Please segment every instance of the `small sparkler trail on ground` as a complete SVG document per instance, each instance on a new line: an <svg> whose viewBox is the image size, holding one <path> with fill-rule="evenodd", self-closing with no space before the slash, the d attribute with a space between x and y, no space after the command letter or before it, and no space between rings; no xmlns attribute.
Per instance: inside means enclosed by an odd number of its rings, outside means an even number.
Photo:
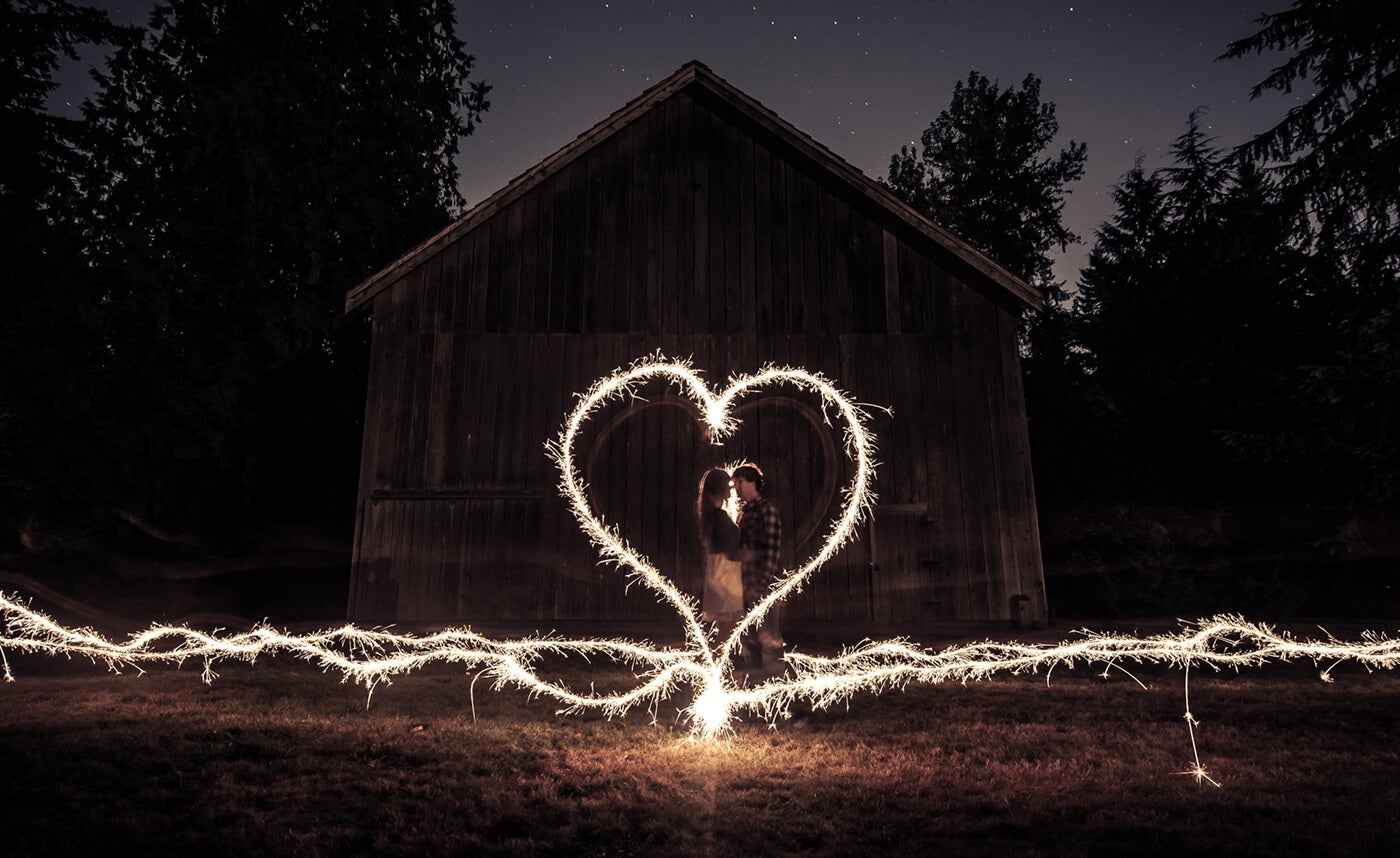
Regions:
<svg viewBox="0 0 1400 858"><path fill-rule="evenodd" d="M1305 659L1321 665L1325 682L1336 664L1353 662L1369 668L1393 668L1400 659L1400 642L1367 631L1359 641L1301 639L1230 615L1190 623L1178 632L1144 637L1082 630L1076 639L1055 644L985 641L930 650L904 639L866 642L832 657L788 653L785 674L750 684L730 661L743 634L779 603L797 592L851 538L873 503L874 440L866 430L864 411L826 379L799 369L768 367L753 375L732 377L724 390L716 395L688 363L655 355L612 373L583 394L549 451L561 472L560 487L581 527L597 545L603 558L676 610L684 628L684 643L677 648L620 640L571 639L547 636L498 641L460 627L422 636L346 627L293 636L264 624L244 633L208 633L181 626L156 626L119 642L89 629L69 629L14 597L0 594L0 660L6 680L14 681L5 651L84 657L115 671L202 661L204 681L213 681L217 661L288 653L369 689L432 663L451 663L494 680L494 688L514 687L560 702L562 712L593 710L615 717L642 705L653 713L682 687L693 689L692 703L682 710L694 736L707 739L724 735L745 713L776 723L801 702L819 710L847 701L859 693L898 690L912 683L970 682L997 675L1049 671L1060 665L1103 664L1106 671L1129 664L1226 669ZM604 403L637 394L642 384L658 380L677 385L692 401L716 444L737 428L729 410L735 399L783 383L819 394L829 420L836 414L854 470L839 513L819 550L807 563L780 576L771 590L722 641L700 619L696 604L589 508L585 484L575 468L573 446L580 428ZM637 683L625 691L579 693L539 675L540 662L550 655L605 659L631 668ZM1186 717L1196 763L1187 773L1212 784L1195 749L1195 723L1188 700Z"/></svg>
<svg viewBox="0 0 1400 858"><path fill-rule="evenodd" d="M420 636L349 627L295 636L264 626L236 634L207 633L182 626L157 626L119 642L86 629L69 629L10 595L0 595L0 613L5 621L0 650L87 658L116 670L202 661L205 681L212 681L214 664L227 658L253 662L257 657L288 653L369 688L435 662L458 664L469 671L485 670L501 686L514 686L556 699L570 711L593 709L620 715L641 704L656 704L672 695L681 683L698 687L690 712L696 734L708 735L705 708L713 706L733 717L745 711L776 720L798 701L822 710L861 693L901 689L911 683L969 682L1003 674L1019 675L1079 664L1152 664L1180 667L1242 668L1299 660L1328 665L1320 673L1327 682L1334 667L1350 661L1370 669L1394 668L1400 661L1400 641L1367 632L1360 641L1303 638L1225 615L1191 624L1179 632L1145 636L1079 631L1080 639L1050 645L987 640L931 650L905 640L868 642L831 657L788 653L789 673L757 685L713 684L707 652L624 641L542 637L497 641L461 628ZM640 681L632 690L606 694L577 694L537 677L531 667L547 655L599 656L633 666ZM719 700L705 700L704 694L722 694ZM14 680L6 660L5 680Z"/></svg>

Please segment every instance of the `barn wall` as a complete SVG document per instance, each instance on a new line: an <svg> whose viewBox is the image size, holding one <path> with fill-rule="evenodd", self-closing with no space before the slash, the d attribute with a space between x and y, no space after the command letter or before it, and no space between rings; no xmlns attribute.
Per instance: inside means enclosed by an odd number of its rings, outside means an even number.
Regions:
<svg viewBox="0 0 1400 858"><path fill-rule="evenodd" d="M1015 332L1018 307L1009 297L985 287L877 207L723 112L681 93L665 102L544 181L374 298L374 338L350 612L354 619L655 617L659 607L598 562L553 488L558 478L544 454L579 392L606 373L654 351L690 358L715 381L772 362L821 371L862 401L894 409L871 412L882 463L875 523L789 606L789 617L891 621L1005 618L1009 597L1025 592L1043 617L1044 599ZM811 395L782 391L745 407L743 432L724 450L706 446L684 406L659 385L646 399L599 414L579 447L597 507L664 570L698 593L700 550L692 526L695 485L704 468L742 457L756 458L770 475L788 528L788 563L813 554L850 472Z"/></svg>

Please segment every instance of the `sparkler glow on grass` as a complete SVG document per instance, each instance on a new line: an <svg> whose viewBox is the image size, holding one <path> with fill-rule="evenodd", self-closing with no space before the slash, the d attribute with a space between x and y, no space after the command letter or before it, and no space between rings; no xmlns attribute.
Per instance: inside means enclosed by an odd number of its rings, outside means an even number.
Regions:
<svg viewBox="0 0 1400 858"><path fill-rule="evenodd" d="M1051 645L988 641L932 651L902 639L864 643L830 658L789 652L786 674L750 685L734 671L730 658L745 631L800 587L851 538L873 501L874 441L866 430L864 412L826 379L799 369L770 367L752 375L736 377L717 395L689 365L657 355L611 374L584 393L549 451L561 470L560 487L581 527L598 546L603 557L676 610L685 631L681 648L626 641L535 637L499 642L460 627L421 637L351 626L305 635L287 635L265 625L237 634L206 633L181 626L156 626L119 643L90 630L65 628L17 599L0 594L0 656L6 680L14 680L4 650L85 657L116 670L201 660L205 681L212 681L218 659L253 660L264 654L292 654L370 689L433 662L452 663L493 678L497 689L512 686L559 701L564 712L591 710L619 716L642 704L654 712L683 685L693 689L693 702L682 711L697 738L714 738L730 730L735 719L747 713L776 723L799 702L820 710L851 699L856 693L895 690L911 683L963 682L1083 663L1105 664L1105 671L1128 663L1223 669L1302 659L1324 664L1322 678L1329 682L1331 668L1345 661L1387 670L1400 662L1400 643L1368 632L1361 641L1300 640L1229 615L1201 621L1177 633L1143 637L1082 631L1079 639ZM729 409L737 398L783 383L818 393L827 412L837 414L856 473L844 490L842 508L816 555L802 566L785 572L726 640L716 640L699 618L696 604L591 510L572 452L580 427L606 402L636 394L642 383L658 380L676 384L694 403L717 443L737 428ZM579 693L538 676L540 660L557 655L606 658L632 668L637 684L623 691ZM1198 756L1188 774L1212 783ZM1194 722L1188 703L1186 716L1195 754Z"/></svg>

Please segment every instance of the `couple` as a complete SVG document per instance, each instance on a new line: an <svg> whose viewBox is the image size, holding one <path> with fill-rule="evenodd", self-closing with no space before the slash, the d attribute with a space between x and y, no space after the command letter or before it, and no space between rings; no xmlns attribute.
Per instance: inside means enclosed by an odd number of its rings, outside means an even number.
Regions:
<svg viewBox="0 0 1400 858"><path fill-rule="evenodd" d="M776 506L764 496L764 475L757 465L750 463L737 467L732 476L722 469L710 470L702 480L698 505L701 540L706 550L705 583L702 605L704 618L719 625L720 640L726 640L741 617L766 595L782 571L779 558L782 526ZM748 668L774 672L782 670L783 641L779 627L778 606L773 607L743 641L748 653ZM733 488L743 505L737 527L726 508Z"/></svg>

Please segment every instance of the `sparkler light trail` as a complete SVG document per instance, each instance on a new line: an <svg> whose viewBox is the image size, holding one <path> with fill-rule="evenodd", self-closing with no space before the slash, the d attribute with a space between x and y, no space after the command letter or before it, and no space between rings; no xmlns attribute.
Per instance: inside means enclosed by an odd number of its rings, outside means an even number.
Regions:
<svg viewBox="0 0 1400 858"><path fill-rule="evenodd" d="M788 653L786 674L749 685L730 662L743 633L782 600L793 594L851 538L873 501L874 440L866 430L864 411L823 377L792 368L768 367L753 375L735 377L716 395L689 364L655 355L611 374L584 393L548 452L560 468L560 487L582 529L595 542L604 558L676 610L684 628L684 644L678 648L626 641L537 637L497 641L460 627L421 637L349 626L305 635L287 635L265 624L238 634L205 633L182 626L156 626L118 642L88 629L65 627L15 598L0 593L0 661L6 680L14 681L5 651L85 657L115 670L203 661L205 682L214 679L213 665L221 659L255 660L259 655L291 654L372 690L381 683L434 662L451 663L492 678L496 689L512 686L556 700L564 713L593 709L613 717L643 704L652 710L683 686L693 689L693 701L682 710L695 737L714 738L731 730L734 720L747 713L775 723L800 702L819 710L850 700L856 693L895 690L912 683L970 682L1001 674L1019 674L1078 664L1159 664L1188 670L1193 667L1240 668L1305 658L1321 665L1324 682L1338 663L1355 662L1370 669L1395 667L1400 660L1400 642L1367 631L1359 641L1294 639L1291 635L1229 615L1192 623L1177 633L1145 637L1082 631L1077 639L1054 644L983 641L932 651L903 639L864 643L832 657ZM637 394L641 385L658 380L677 385L691 398L716 443L737 429L729 410L735 399L784 383L819 394L825 410L837 416L856 472L844 490L841 509L817 554L799 568L786 571L726 640L718 640L701 622L694 599L680 591L610 525L593 514L574 462L573 445L580 429L604 403ZM580 693L538 676L539 661L550 655L601 657L632 668L637 684L624 691ZM1190 775L1209 780L1198 759ZM1188 704L1187 720L1194 741L1194 723Z"/></svg>
<svg viewBox="0 0 1400 858"><path fill-rule="evenodd" d="M1235 617L1221 616L1189 625L1180 632L1143 637L1081 630L1079 639L1052 645L987 640L930 651L905 640L869 642L830 658L792 653L786 657L792 673L755 686L705 685L710 672L694 650L663 648L617 640L575 640L545 637L497 641L460 628L422 637L349 627L303 635L288 635L264 625L245 633L218 635L179 626L156 626L119 643L87 629L67 629L13 597L0 594L0 614L5 620L0 650L84 657L116 669L203 660L205 681L213 681L212 667L220 658L253 661L260 656L289 653L369 688L435 662L461 664L469 670L485 670L497 679L497 686L512 685L556 698L570 711L594 708L621 715L640 703L665 700L681 681L699 685L700 691L689 710L695 732L703 736L716 713L754 712L775 720L800 700L819 710L846 701L862 690L877 693L916 683L970 682L1002 674L1016 675L1078 664L1104 664L1107 669L1124 663L1236 669L1297 660L1328 664L1320 673L1325 682L1338 664L1355 663L1370 669L1393 669L1400 661L1400 641L1367 631L1359 641L1304 639ZM644 682L631 691L602 695L579 695L535 677L530 667L544 656L560 654L604 657L639 668ZM15 681L7 661L3 662L5 679Z"/></svg>

